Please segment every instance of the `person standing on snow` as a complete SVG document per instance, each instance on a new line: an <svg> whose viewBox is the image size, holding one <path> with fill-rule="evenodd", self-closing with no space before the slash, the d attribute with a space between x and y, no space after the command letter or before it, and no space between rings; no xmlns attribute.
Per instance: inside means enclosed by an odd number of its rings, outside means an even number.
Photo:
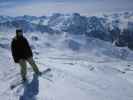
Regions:
<svg viewBox="0 0 133 100"><path fill-rule="evenodd" d="M21 72L22 80L25 81L27 80L26 76L27 72L27 66L26 61L31 65L34 71L37 75L41 75L41 73L38 68L33 59L33 54L29 44L27 40L23 35L23 31L21 29L17 29L16 31L16 35L13 39L11 43L11 48L12 54L14 61L14 62L19 64L21 68Z"/></svg>

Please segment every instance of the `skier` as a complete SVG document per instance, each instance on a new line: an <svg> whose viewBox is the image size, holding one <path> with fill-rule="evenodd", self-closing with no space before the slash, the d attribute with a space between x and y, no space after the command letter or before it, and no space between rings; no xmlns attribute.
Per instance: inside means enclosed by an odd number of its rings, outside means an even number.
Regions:
<svg viewBox="0 0 133 100"><path fill-rule="evenodd" d="M23 31L21 29L17 29L16 31L16 35L13 39L11 45L12 57L13 55L14 62L19 64L21 68L21 72L22 80L25 81L27 80L26 76L27 72L27 68L26 61L31 65L34 71L37 75L41 75L41 73L38 68L33 59L33 54L31 49L27 40L23 35Z"/></svg>

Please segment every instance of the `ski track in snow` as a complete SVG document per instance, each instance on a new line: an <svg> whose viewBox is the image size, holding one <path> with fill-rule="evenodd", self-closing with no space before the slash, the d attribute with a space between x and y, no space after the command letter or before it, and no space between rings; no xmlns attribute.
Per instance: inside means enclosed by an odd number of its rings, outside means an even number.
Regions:
<svg viewBox="0 0 133 100"><path fill-rule="evenodd" d="M41 71L47 68L47 67L52 69L53 70L49 73L51 77L49 78L53 81L49 81L48 79L41 77L34 77L33 74L32 69L31 69L28 64L28 73L29 83L25 84L24 86L20 85L13 90L10 90L10 85L20 80L20 74L19 69L20 67L16 64L13 63L12 57L9 51L9 49L0 48L0 89L0 100L133 100L133 62L116 58L111 58L103 56L99 56L89 53L84 53L74 52L67 50L62 50L54 48L50 48L44 49L39 50L39 55L35 55L35 60Z"/></svg>

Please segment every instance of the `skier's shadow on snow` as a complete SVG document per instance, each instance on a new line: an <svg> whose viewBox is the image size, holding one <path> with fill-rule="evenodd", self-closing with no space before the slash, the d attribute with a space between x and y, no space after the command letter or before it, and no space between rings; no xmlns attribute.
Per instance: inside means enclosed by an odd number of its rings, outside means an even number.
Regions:
<svg viewBox="0 0 133 100"><path fill-rule="evenodd" d="M26 82L24 85L24 91L22 96L20 96L19 100L36 100L36 96L39 92L39 83L38 76L34 74L33 77L32 81L30 83Z"/></svg>

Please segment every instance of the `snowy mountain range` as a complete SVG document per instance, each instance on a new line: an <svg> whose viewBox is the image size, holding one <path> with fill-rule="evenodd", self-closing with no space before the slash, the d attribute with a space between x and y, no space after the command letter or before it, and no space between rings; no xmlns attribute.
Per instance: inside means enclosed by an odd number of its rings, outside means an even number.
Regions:
<svg viewBox="0 0 133 100"><path fill-rule="evenodd" d="M55 34L64 33L72 34L85 35L91 37L99 38L99 39L108 41L112 42L116 40L120 35L125 41L127 36L129 37L133 37L131 33L133 33L133 13L131 12L125 12L123 13L117 13L100 16L81 16L81 15L77 13L71 14L66 14L54 13L53 15L49 16L42 16L38 17L34 16L29 16L27 15L14 17L6 16L0 16L0 30L7 29L13 29L19 27L21 27L24 31L25 32L35 32L37 31L43 33L45 32L50 33L57 33Z"/></svg>

